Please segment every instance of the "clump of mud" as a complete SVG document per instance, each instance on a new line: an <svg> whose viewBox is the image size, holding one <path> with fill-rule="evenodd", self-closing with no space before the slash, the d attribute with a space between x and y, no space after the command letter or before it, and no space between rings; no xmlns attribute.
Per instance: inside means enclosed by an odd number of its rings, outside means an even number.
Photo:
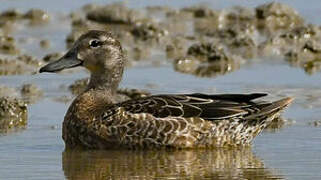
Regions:
<svg viewBox="0 0 321 180"><path fill-rule="evenodd" d="M45 49L49 49L50 47L50 41L46 39L42 40L41 40L39 44L41 48Z"/></svg>
<svg viewBox="0 0 321 180"><path fill-rule="evenodd" d="M34 84L24 84L21 88L20 92L22 97L28 104L33 103L34 103L43 97L43 90L42 90Z"/></svg>
<svg viewBox="0 0 321 180"><path fill-rule="evenodd" d="M189 42L190 41L181 36L177 36L173 38L172 38L170 42L166 45L166 55L168 59L176 59L181 57L184 56L187 51L188 48L187 45Z"/></svg>
<svg viewBox="0 0 321 180"><path fill-rule="evenodd" d="M193 44L202 42L206 39L214 43L218 46L224 46L225 51L232 56L237 56L245 60L253 59L259 57L273 55L278 45L280 48L289 47L282 43L278 44L278 38L284 38L287 34L296 33L300 34L304 33L295 31L308 31L312 33L310 30L297 30L301 27L305 27L304 21L295 10L285 4L277 3L270 3L264 4L255 8L247 8L238 6L231 8L219 10L215 10L205 6L193 6L176 10L166 7L149 7L140 11L126 7L124 3L115 3L107 5L86 5L82 10L83 16L76 13L72 14L72 32L68 35L67 40L68 44L72 43L83 33L90 29L112 30L121 41L123 45L129 47L128 56L129 61L134 60L146 59L151 56L146 52L151 52L155 49L164 49L168 58L176 59L183 57L187 54L187 49ZM289 50L281 54L284 56ZM191 72L186 69L185 72ZM176 43L180 41L184 43ZM131 46L135 43L135 47Z"/></svg>
<svg viewBox="0 0 321 180"><path fill-rule="evenodd" d="M42 59L44 62L49 63L49 62L57 60L63 56L63 53L59 52L54 52L56 53L51 53L44 56Z"/></svg>
<svg viewBox="0 0 321 180"><path fill-rule="evenodd" d="M128 64L133 65L139 60L149 60L154 59L154 52L166 54L168 59L178 59L186 56L188 50L192 44L205 42L204 40L211 42L217 46L223 46L225 52L231 56L236 56L250 63L252 59L264 57L276 57L284 59L293 66L302 67L307 73L311 74L319 70L319 61L318 53L306 53L306 44L320 41L320 27L305 23L303 18L298 14L296 10L287 5L275 2L260 5L254 8L250 8L238 6L222 9L213 9L207 6L198 5L179 9L174 9L166 6L148 7L139 10L127 7L125 3L114 3L103 5L88 4L81 9L70 14L71 26L72 28L70 34L66 38L67 48L82 34L91 29L109 30L114 33L124 46L128 56ZM41 22L48 22L50 18L48 13L39 9L31 9L25 13L15 9L10 9L0 14L0 52L5 54L14 55L18 55L20 50L16 45L14 37L1 34L2 27L10 26L10 22L16 22L23 20ZM45 39L40 42L40 46L44 49L50 48L50 41ZM223 62L223 72L228 67ZM160 63L170 63L170 61L164 61ZM188 69L183 71L194 73ZM4 74L14 74L12 73L1 73ZM18 72L20 67L17 66Z"/></svg>
<svg viewBox="0 0 321 180"><path fill-rule="evenodd" d="M306 73L311 74L320 71L321 67L321 43L318 41L311 40L307 41L298 48L289 50L285 55L285 59L293 66L298 67L300 67L304 69Z"/></svg>
<svg viewBox="0 0 321 180"><path fill-rule="evenodd" d="M50 16L44 11L40 9L30 9L24 16L24 18L31 20L34 23L45 22L49 21Z"/></svg>
<svg viewBox="0 0 321 180"><path fill-rule="evenodd" d="M15 21L28 20L30 25L39 25L48 23L50 19L50 17L48 13L40 9L31 9L24 13L16 9L10 9L5 11L0 14L0 22L9 21Z"/></svg>
<svg viewBox="0 0 321 180"><path fill-rule="evenodd" d="M0 34L0 51L2 54L6 54L13 55L18 54L20 52L17 46L16 47L16 42L14 38L10 36L1 36Z"/></svg>
<svg viewBox="0 0 321 180"><path fill-rule="evenodd" d="M174 64L175 70L185 73L189 73L194 74L198 76L203 76L210 77L227 73L239 68L240 59L239 60L225 52L224 48L215 44L215 43L208 42L206 43L200 43L194 44L188 48L186 57L175 59Z"/></svg>
<svg viewBox="0 0 321 180"><path fill-rule="evenodd" d="M35 73L37 70L43 63L39 60L34 57L27 55L21 55L11 58L1 58L0 56L0 75L13 75L30 74Z"/></svg>
<svg viewBox="0 0 321 180"><path fill-rule="evenodd" d="M35 103L43 97L43 91L38 87L34 84L24 84L19 88L13 88L1 85L0 86L0 133L7 132L11 130L18 129L22 129L26 127L27 123L27 105Z"/></svg>
<svg viewBox="0 0 321 180"><path fill-rule="evenodd" d="M0 85L0 97L9 97L14 98L19 97L19 93L18 93L17 89L11 87L3 86L5 85Z"/></svg>
<svg viewBox="0 0 321 180"><path fill-rule="evenodd" d="M165 29L161 29L163 28L159 25L154 23L148 22L140 22L135 24L131 31L131 34L136 38L141 40L146 41L150 39L154 39L158 41L159 41L160 38L167 35L168 33L169 32Z"/></svg>
<svg viewBox="0 0 321 180"><path fill-rule="evenodd" d="M257 25L259 30L260 30L265 33L272 34L280 30L288 30L296 27L301 26L305 23L302 17L298 14L296 10L287 5L276 2L272 2L272 3L263 4L263 5L256 7L255 12L256 10L256 17L258 21Z"/></svg>
<svg viewBox="0 0 321 180"><path fill-rule="evenodd" d="M188 48L187 55L196 57L202 61L212 62L215 61L226 61L229 59L227 55L222 47L218 46L214 43L197 43L199 44L194 44Z"/></svg>
<svg viewBox="0 0 321 180"><path fill-rule="evenodd" d="M278 56L283 56L290 51L296 51L302 48L307 42L312 41L317 41L321 40L321 32L319 28L317 26L309 24L309 25L297 27L292 29L291 30L276 34L270 37L265 41L260 44L259 48L262 54L262 56L269 56L273 55Z"/></svg>
<svg viewBox="0 0 321 180"><path fill-rule="evenodd" d="M110 24L132 24L140 18L140 14L138 11L131 9L127 8L123 3L116 3L112 4L103 6L92 6L90 10L88 11L86 15L87 19L101 23Z"/></svg>
<svg viewBox="0 0 321 180"><path fill-rule="evenodd" d="M321 120L316 120L312 122L307 123L310 125L316 127L320 127L321 125Z"/></svg>
<svg viewBox="0 0 321 180"><path fill-rule="evenodd" d="M214 10L209 8L210 7L202 6L194 6L190 7L184 8L180 11L192 13L193 17L197 18L201 18L216 17L218 15L217 11Z"/></svg>
<svg viewBox="0 0 321 180"><path fill-rule="evenodd" d="M21 100L15 98L9 97L0 97L0 132L2 133L7 132L11 130L19 128L19 129L24 128L26 127L27 123L27 106L25 102Z"/></svg>
<svg viewBox="0 0 321 180"><path fill-rule="evenodd" d="M0 14L0 18L2 18L10 20L28 19L31 20L40 20L44 21L49 19L49 14L44 11L40 9L31 9L26 12L27 13L22 13L22 12L16 9L10 9L5 11Z"/></svg>
<svg viewBox="0 0 321 180"><path fill-rule="evenodd" d="M23 101L27 104L31 104L35 103L42 98L43 98L43 90L41 89L35 84L29 83L25 83L27 84L22 84L21 87L14 88L1 85L0 86L0 97L6 97L15 98Z"/></svg>

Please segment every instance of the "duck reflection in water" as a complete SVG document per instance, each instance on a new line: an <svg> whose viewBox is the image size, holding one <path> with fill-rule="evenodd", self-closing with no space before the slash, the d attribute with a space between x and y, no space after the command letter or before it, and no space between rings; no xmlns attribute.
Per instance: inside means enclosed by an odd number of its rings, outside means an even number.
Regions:
<svg viewBox="0 0 321 180"><path fill-rule="evenodd" d="M62 155L62 166L66 179L92 179L96 180L103 179L158 179L162 178L185 179L205 179L203 178L213 179L283 179L275 170L266 168L261 160L254 155L249 147L243 147L241 148L224 149L222 148L216 149L178 150L140 151L112 150L104 151L100 150L88 151L66 150Z"/></svg>

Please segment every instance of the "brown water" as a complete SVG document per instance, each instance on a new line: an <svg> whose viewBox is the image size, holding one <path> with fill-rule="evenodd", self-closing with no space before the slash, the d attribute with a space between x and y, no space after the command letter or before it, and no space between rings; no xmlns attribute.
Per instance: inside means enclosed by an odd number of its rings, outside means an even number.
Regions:
<svg viewBox="0 0 321 180"><path fill-rule="evenodd" d="M70 96L67 86L78 79L88 76L86 72L82 71L70 74L47 74L4 76L0 78L2 84L13 87L17 87L24 83L34 83L44 90L45 98L28 107L29 117L27 129L0 136L0 179L166 179L294 179L321 179L321 126L309 125L314 121L321 119L321 83L320 72L309 76L301 69L291 67L283 61L255 59L253 62L232 73L214 78L198 78L194 76L175 72L170 64L154 67L150 65L143 65L127 69L121 87L145 89L155 93L179 93L194 92L213 93L232 92L236 93L255 92L267 92L271 94L270 98L275 99L286 96L294 96L296 100L283 115L290 122L278 130L266 131L256 138L251 148L206 150L158 151L84 151L64 152L64 144L61 135L61 125L63 117L70 103L63 103L55 99L64 96ZM65 13L80 7L88 1L83 0L74 2L67 6L61 1L46 1L40 0L24 1L20 0L14 1L9 0L1 2L0 10L15 7L22 8L39 7L54 13L59 25L54 19L50 25L42 27L30 27L26 29L18 29L15 33L16 37L31 37L30 43L24 44L23 48L30 54L40 57L50 52L60 51L65 49L64 39L70 30L69 21L63 20L64 15L55 12ZM309 21L316 23L320 21L317 17L321 2L313 1L308 4L301 1L287 1L294 7ZM33 45L38 43L38 37L52 40L51 49L45 50ZM214 7L227 7L240 1L229 1L225 3L214 2L208 4ZM174 1L166 1L166 4L180 7L188 2ZM128 3L134 7L144 7L143 1L136 1ZM254 2L241 1L244 5L255 6ZM156 0L153 4L162 4Z"/></svg>

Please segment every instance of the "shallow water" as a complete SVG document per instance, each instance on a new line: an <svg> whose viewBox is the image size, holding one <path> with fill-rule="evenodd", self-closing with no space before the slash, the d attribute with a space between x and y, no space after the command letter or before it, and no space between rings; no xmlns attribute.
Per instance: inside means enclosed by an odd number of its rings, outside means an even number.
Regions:
<svg viewBox="0 0 321 180"><path fill-rule="evenodd" d="M207 150L161 151L85 151L64 152L64 145L61 135L61 125L63 117L70 103L64 103L56 100L62 96L70 96L67 86L76 80L87 76L87 72L79 71L75 73L2 76L1 83L13 87L17 87L24 83L34 83L44 90L45 98L28 107L29 112L28 127L24 130L0 136L0 179L149 179L153 178L160 179L178 179L182 178L191 179L205 178L212 179L321 179L321 126L309 125L316 120L320 120L321 114L321 73L310 75L306 74L302 69L291 67L283 61L263 60L258 59L234 72L214 78L199 78L192 75L178 73L174 71L171 65L163 65L159 67L144 65L127 69L121 87L145 89L155 93L181 93L194 92L215 93L230 92L228 93L266 92L271 94L270 99L275 99L291 95L297 99L286 111L283 116L290 123L274 131L265 131L255 139L251 148ZM22 45L31 54L40 57L49 52L65 50L64 39L70 30L68 22L62 21L59 27L55 26L55 20L48 26L39 28L17 29L16 37L35 37L29 44ZM31 0L35 3L20 0L14 1L2 1L1 10L11 7L18 7L25 10L34 7L46 9L50 12L61 12L65 13L78 8L89 1L83 0L64 7L61 0L54 4L49 1ZM302 1L283 1L297 9L307 20L316 23L320 21L315 15L319 8L320 2L316 0L302 6ZM31 44L37 42L36 37L52 39L53 45L49 50L43 50ZM209 5L220 8L234 5L240 2L251 7L257 5L250 1L228 1L222 4L215 1ZM166 1L166 4L181 7L190 1ZM129 5L135 7L144 7L142 2L136 4L130 1ZM152 3L158 5L161 1L156 1Z"/></svg>

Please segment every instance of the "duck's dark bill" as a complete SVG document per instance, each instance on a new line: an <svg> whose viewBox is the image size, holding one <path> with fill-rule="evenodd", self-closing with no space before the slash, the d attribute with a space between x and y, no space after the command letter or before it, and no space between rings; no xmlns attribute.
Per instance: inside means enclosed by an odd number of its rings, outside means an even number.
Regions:
<svg viewBox="0 0 321 180"><path fill-rule="evenodd" d="M45 72L53 72L62 71L60 70L71 68L82 65L82 61L78 59L70 57L65 57L65 56L60 59L56 61L50 63L46 65L39 70L40 73Z"/></svg>

